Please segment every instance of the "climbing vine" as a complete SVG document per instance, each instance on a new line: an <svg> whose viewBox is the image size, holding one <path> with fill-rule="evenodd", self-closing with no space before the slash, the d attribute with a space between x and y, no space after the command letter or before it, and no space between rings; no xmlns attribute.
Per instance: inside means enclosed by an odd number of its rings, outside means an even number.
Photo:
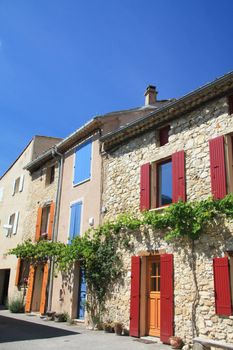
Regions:
<svg viewBox="0 0 233 350"><path fill-rule="evenodd" d="M68 273L71 269L75 261L79 261L81 265L84 269L89 290L92 317L94 318L103 311L105 301L112 284L120 275L122 271L122 255L125 250L130 249L130 240L135 230L139 230L142 225L150 226L156 229L161 229L165 231L165 240L171 240L175 238L189 237L192 241L198 239L200 235L204 232L207 225L209 225L220 216L224 216L233 219L233 195L229 194L223 200L213 200L212 198L196 202L181 202L175 203L165 208L161 211L145 211L138 217L132 214L124 214L117 217L115 221L107 221L96 229L88 230L85 234L80 237L76 237L69 245L59 242L51 242L43 240L36 243L27 241L10 250L8 254L13 254L23 259L27 259L33 264L53 259L59 271Z"/></svg>

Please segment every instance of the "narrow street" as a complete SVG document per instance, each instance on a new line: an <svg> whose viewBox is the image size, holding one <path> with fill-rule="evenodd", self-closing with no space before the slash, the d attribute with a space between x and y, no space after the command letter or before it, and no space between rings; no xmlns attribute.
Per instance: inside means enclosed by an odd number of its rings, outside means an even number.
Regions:
<svg viewBox="0 0 233 350"><path fill-rule="evenodd" d="M74 349L97 350L101 349L105 350L146 350L154 349L161 350L169 350L170 347L162 344L152 343L146 344L134 338L126 336L117 336L114 334L109 334L102 331L93 331L85 329L83 325L75 326L64 323L56 323L52 321L46 321L42 320L37 316L31 316L24 314L12 314L6 310L2 310L0 313L0 349L3 350L32 350L60 349L65 350Z"/></svg>

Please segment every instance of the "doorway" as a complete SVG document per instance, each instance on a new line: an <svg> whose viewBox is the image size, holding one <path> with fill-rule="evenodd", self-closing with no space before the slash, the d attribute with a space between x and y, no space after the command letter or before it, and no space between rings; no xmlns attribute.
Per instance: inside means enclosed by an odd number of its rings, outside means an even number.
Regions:
<svg viewBox="0 0 233 350"><path fill-rule="evenodd" d="M83 268L80 268L79 277L79 288L78 299L77 318L82 320L84 319L85 311L86 292L86 285L85 272Z"/></svg>
<svg viewBox="0 0 233 350"><path fill-rule="evenodd" d="M147 296L147 335L152 336L160 337L160 256L158 255L156 256L152 256L148 257L147 264L147 292L146 290Z"/></svg>
<svg viewBox="0 0 233 350"><path fill-rule="evenodd" d="M1 270L0 271L0 305L6 306L7 305L8 297L9 279L10 277L10 269L3 269Z"/></svg>
<svg viewBox="0 0 233 350"><path fill-rule="evenodd" d="M43 278L44 270L44 265L38 265L36 268L35 272L34 283L32 299L31 306L31 311L35 312L39 312L40 311L41 295Z"/></svg>

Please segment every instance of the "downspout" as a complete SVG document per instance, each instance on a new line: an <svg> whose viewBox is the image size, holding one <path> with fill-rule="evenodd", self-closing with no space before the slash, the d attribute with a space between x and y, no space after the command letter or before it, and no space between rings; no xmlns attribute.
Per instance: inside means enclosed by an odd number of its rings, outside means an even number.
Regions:
<svg viewBox="0 0 233 350"><path fill-rule="evenodd" d="M60 207L61 195L61 191L62 183L63 173L64 155L58 152L57 150L57 146L55 146L52 151L52 156L55 158L59 157L59 158L58 162L59 166L58 187L57 188L56 199L55 212L53 229L52 234L52 241L55 242L57 241L58 231L58 223ZM48 301L47 310L51 312L52 302L53 283L54 273L54 260L52 259L51 261L49 278L48 289Z"/></svg>

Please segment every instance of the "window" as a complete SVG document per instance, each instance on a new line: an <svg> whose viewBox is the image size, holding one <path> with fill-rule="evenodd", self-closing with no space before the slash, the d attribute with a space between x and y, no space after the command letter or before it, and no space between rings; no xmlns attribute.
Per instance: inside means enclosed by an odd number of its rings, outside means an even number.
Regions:
<svg viewBox="0 0 233 350"><path fill-rule="evenodd" d="M215 138L209 140L210 164L211 186L211 190L214 198L219 199L224 198L227 193L233 192L233 134L223 136L219 136Z"/></svg>
<svg viewBox="0 0 233 350"><path fill-rule="evenodd" d="M23 191L24 179L24 175L21 175L21 176L15 179L13 185L12 195L15 195L16 193L21 192Z"/></svg>
<svg viewBox="0 0 233 350"><path fill-rule="evenodd" d="M227 162L226 166L227 174L227 192L229 193L233 192L233 136L232 134L225 136L226 148L226 156Z"/></svg>
<svg viewBox="0 0 233 350"><path fill-rule="evenodd" d="M185 201L186 199L185 167L185 156L184 151L180 151L173 154L170 158L151 163L147 163L141 166L140 195L140 210L147 210L158 207L161 207L180 200Z"/></svg>
<svg viewBox="0 0 233 350"><path fill-rule="evenodd" d="M52 184L54 182L55 176L55 165L52 166L47 168L46 177L46 185Z"/></svg>
<svg viewBox="0 0 233 350"><path fill-rule="evenodd" d="M19 270L19 275L17 277L17 281L16 285L20 287L21 286L23 286L27 284L28 280L30 264L29 261L20 259L19 265L20 263Z"/></svg>
<svg viewBox="0 0 233 350"><path fill-rule="evenodd" d="M162 146L168 143L169 137L170 125L168 125L164 127L159 130L159 140L160 146Z"/></svg>
<svg viewBox="0 0 233 350"><path fill-rule="evenodd" d="M51 240L52 238L53 228L55 209L55 203L52 201L42 207L41 205L38 209L36 225L36 231L35 238L37 242L41 239L47 239Z"/></svg>
<svg viewBox="0 0 233 350"><path fill-rule="evenodd" d="M167 161L157 165L157 206L159 207L171 204L172 202L172 163L171 159Z"/></svg>
<svg viewBox="0 0 233 350"><path fill-rule="evenodd" d="M15 235L17 233L18 223L19 216L19 212L14 212L16 213L11 214L8 220L8 225L6 225L7 227L7 236L11 236L13 234Z"/></svg>
<svg viewBox="0 0 233 350"><path fill-rule="evenodd" d="M72 204L70 208L70 220L69 239L69 243L76 237L80 235L81 224L82 206L82 202L78 202L73 204Z"/></svg>
<svg viewBox="0 0 233 350"><path fill-rule="evenodd" d="M74 185L79 184L90 179L91 175L91 162L92 146L92 142L88 141L77 148L75 152L74 173L74 178L73 183Z"/></svg>
<svg viewBox="0 0 233 350"><path fill-rule="evenodd" d="M3 198L3 188L0 188L0 202L2 202Z"/></svg>
<svg viewBox="0 0 233 350"><path fill-rule="evenodd" d="M228 102L229 110L229 114L233 114L233 95L232 95L228 97Z"/></svg>
<svg viewBox="0 0 233 350"><path fill-rule="evenodd" d="M50 205L42 208L42 214L41 223L41 227L40 234L41 238L47 238L49 225L50 215Z"/></svg>

